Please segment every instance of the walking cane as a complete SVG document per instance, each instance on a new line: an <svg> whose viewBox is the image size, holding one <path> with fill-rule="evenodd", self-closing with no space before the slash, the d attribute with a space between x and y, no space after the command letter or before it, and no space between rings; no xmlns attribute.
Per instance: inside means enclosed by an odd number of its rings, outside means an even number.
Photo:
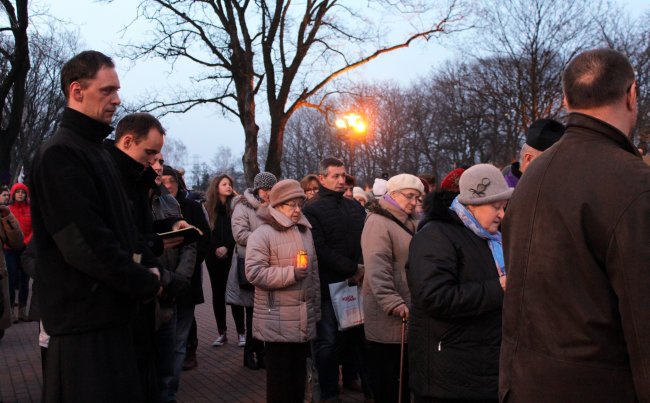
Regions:
<svg viewBox="0 0 650 403"><path fill-rule="evenodd" d="M403 378L404 370L404 357L405 339L405 335L407 320L405 317L402 317L401 334L400 358L399 380L398 399L398 403L402 403Z"/></svg>

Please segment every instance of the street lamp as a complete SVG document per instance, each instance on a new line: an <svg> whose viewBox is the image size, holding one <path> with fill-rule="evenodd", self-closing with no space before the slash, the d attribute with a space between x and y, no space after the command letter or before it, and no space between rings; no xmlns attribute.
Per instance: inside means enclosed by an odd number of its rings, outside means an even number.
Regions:
<svg viewBox="0 0 650 403"><path fill-rule="evenodd" d="M353 113L344 115L340 118L336 119L335 124L336 127L341 130L345 130L349 146L349 165L350 175L353 175L354 167L354 140L363 138L367 130L367 126L360 115Z"/></svg>

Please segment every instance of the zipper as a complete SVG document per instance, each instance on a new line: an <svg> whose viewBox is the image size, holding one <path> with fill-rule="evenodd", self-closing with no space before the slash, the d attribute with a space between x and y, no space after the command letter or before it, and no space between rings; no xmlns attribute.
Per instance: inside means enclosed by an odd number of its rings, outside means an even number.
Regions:
<svg viewBox="0 0 650 403"><path fill-rule="evenodd" d="M268 302L268 312L270 313L273 307L274 307L273 298L273 292L271 291L269 291L267 296Z"/></svg>

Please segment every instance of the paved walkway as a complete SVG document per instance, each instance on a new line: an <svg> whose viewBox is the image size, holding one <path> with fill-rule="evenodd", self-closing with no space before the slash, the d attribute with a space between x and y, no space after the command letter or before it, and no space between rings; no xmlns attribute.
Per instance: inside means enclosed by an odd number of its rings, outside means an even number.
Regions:
<svg viewBox="0 0 650 403"><path fill-rule="evenodd" d="M204 402L264 402L266 383L264 370L249 370L243 366L243 348L237 347L234 323L228 307L229 343L222 347L215 348L210 345L216 336L216 326L211 303L211 293L207 273L204 272L204 288L206 303L197 306L196 315L199 328L199 344L197 355L199 364L198 369L182 372L178 401L183 403ZM42 383L40 357L40 351L38 345L38 322L16 324L7 330L4 338L0 340L0 402L7 403L40 402ZM346 391L341 396L344 402L363 402L363 394Z"/></svg>

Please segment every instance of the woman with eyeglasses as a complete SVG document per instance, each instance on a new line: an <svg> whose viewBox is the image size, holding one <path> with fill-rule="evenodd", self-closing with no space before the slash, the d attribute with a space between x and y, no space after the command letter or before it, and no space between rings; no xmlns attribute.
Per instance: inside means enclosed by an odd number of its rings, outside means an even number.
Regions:
<svg viewBox="0 0 650 403"><path fill-rule="evenodd" d="M300 184L302 188L305 193L308 200L312 199L319 191L319 186L320 182L317 176L313 174L309 174L301 179Z"/></svg>
<svg viewBox="0 0 650 403"><path fill-rule="evenodd" d="M400 174L389 179L387 183L387 193L371 206L362 232L361 243L365 268L365 275L362 289L365 333L368 342L371 385L375 402L398 402L401 331L402 320L409 317L411 298L406 279L405 267L411 239L417 228L417 221L413 216L418 202L424 193L424 188L418 177L408 174ZM402 402L410 402L410 392L408 386L408 369L403 376Z"/></svg>
<svg viewBox="0 0 650 403"><path fill-rule="evenodd" d="M300 403L304 401L306 370L306 360L309 354L309 341L316 337L316 324L320 318L320 285L316 255L309 222L301 212L306 196L298 181L286 179L277 183L270 191L270 206L261 208L259 215L264 224L259 227L250 235L246 252L246 277L255 287L255 298L253 320L253 336L266 342L267 402Z"/></svg>
<svg viewBox="0 0 650 403"><path fill-rule="evenodd" d="M407 274L412 303L409 327L409 348L411 388L417 402L497 402L503 295L506 287L506 272L499 226L504 216L506 205L513 192L498 169L491 164L478 164L464 171L459 180L459 194L449 203L449 193L436 193L425 223L413 238L410 249Z"/></svg>

